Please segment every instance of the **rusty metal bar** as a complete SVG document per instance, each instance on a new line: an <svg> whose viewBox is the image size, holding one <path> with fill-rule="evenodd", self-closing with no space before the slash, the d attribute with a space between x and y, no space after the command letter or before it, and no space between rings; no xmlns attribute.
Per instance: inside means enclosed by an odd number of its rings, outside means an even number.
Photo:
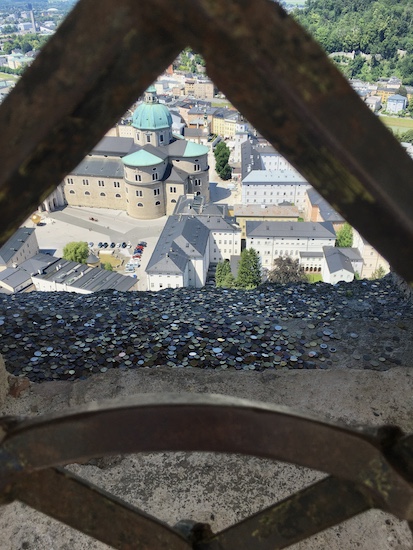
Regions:
<svg viewBox="0 0 413 550"><path fill-rule="evenodd" d="M236 548L238 550L280 550L305 539L374 507L374 503L353 483L328 477L315 484L244 520L218 533L211 538L194 546L196 550L228 550Z"/></svg>
<svg viewBox="0 0 413 550"><path fill-rule="evenodd" d="M374 502L353 483L329 477L238 523L214 535L210 534L205 528L193 538L193 532L198 526L190 521L184 537L167 525L71 473L59 468L51 468L24 476L8 489L8 501L18 500L41 512L117 549L126 550L137 548L144 550L163 548L177 550L193 548L197 550L252 550L278 550L289 546L374 507Z"/></svg>
<svg viewBox="0 0 413 550"><path fill-rule="evenodd" d="M413 163L401 146L375 115L366 106L320 48L283 10L277 3L264 0L229 0L225 2L202 0L191 2L190 20L195 24L198 32L190 37L190 44L200 51L206 60L208 73L230 100L246 117L309 181L369 242L387 258L395 270L409 282L413 282L413 184Z"/></svg>
<svg viewBox="0 0 413 550"><path fill-rule="evenodd" d="M163 548L170 550L187 550L191 548L187 541L178 533L167 525L119 499L94 485L65 470L57 468L50 468L21 478L10 489L10 498L21 501L35 509L119 550L153 550Z"/></svg>
<svg viewBox="0 0 413 550"><path fill-rule="evenodd" d="M291 410L244 400L214 396L174 394L158 395L145 394L139 398L109 404L104 408L92 405L63 416L55 415L23 422L9 432L0 449L0 486L8 483L20 475L48 467L86 460L92 457L111 454L158 451L205 451L237 453L279 460L315 469L364 486L381 508L388 510L403 519L413 520L413 487L385 457L381 449L383 436L373 437L369 431L356 431L299 415ZM396 441L400 432L389 429L386 433L386 446L392 438ZM319 453L322 448L329 449L328 453Z"/></svg>
<svg viewBox="0 0 413 550"><path fill-rule="evenodd" d="M0 245L4 242L43 200L82 159L126 110L173 60L185 45L174 30L173 36L161 1L146 2L101 0L97 11L95 0L82 0L75 7L2 104L0 108L0 126L2 130L0 138ZM91 28L94 40L91 45Z"/></svg>

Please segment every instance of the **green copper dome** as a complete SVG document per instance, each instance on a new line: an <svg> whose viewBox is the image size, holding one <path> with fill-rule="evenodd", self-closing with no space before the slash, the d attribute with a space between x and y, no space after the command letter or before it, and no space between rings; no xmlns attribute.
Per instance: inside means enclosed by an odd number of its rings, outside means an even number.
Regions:
<svg viewBox="0 0 413 550"><path fill-rule="evenodd" d="M145 93L145 101L135 110L132 121L132 126L140 130L158 130L172 127L172 117L168 109L165 105L159 104L155 89L152 85Z"/></svg>

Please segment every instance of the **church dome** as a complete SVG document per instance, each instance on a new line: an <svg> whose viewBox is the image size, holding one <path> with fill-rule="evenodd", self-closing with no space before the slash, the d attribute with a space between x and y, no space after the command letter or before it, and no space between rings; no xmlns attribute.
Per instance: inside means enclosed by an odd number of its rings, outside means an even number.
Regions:
<svg viewBox="0 0 413 550"><path fill-rule="evenodd" d="M159 103L156 94L155 88L152 86L146 91L144 102L134 111L132 122L132 126L140 130L159 130L172 127L172 117L169 110L166 106Z"/></svg>

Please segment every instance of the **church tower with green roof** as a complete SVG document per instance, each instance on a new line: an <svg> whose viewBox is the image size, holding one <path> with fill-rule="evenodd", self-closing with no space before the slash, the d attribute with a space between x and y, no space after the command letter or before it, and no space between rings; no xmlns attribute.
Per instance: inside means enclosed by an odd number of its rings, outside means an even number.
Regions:
<svg viewBox="0 0 413 550"><path fill-rule="evenodd" d="M144 98L144 102L135 110L132 121L132 125L135 130L134 141L139 145L144 146L149 144L158 147L168 145L172 140L172 117L168 108L164 105L160 104L156 92L155 87L151 86L146 90Z"/></svg>

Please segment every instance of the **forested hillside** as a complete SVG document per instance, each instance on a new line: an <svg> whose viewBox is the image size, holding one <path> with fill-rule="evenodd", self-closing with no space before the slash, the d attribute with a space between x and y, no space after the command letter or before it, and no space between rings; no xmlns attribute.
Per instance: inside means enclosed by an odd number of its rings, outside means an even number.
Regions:
<svg viewBox="0 0 413 550"><path fill-rule="evenodd" d="M356 55L355 59L349 62L342 59L344 72L350 77L360 77L366 80L376 80L382 76L390 76L394 74L402 78L405 84L413 85L413 0L307 0L305 8L294 12L295 18L306 27L328 53L339 52L352 52L370 54L367 60L364 56Z"/></svg>

